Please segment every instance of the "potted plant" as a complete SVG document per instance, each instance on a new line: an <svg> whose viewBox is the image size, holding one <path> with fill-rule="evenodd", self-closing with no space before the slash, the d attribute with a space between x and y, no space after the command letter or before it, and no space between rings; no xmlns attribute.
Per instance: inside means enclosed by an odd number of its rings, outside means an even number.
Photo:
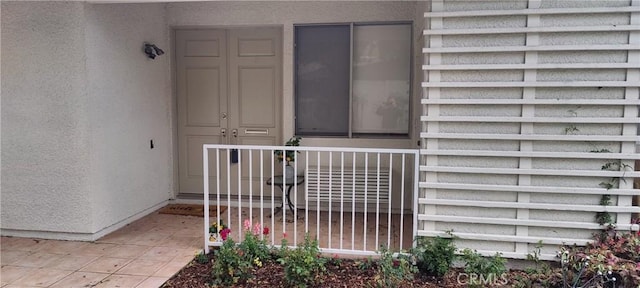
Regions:
<svg viewBox="0 0 640 288"><path fill-rule="evenodd" d="M294 174L294 169L291 165L291 162L295 162L296 156L299 151L288 150L282 151L284 150L277 150L273 153L280 162L286 161L286 165L284 171L285 181L289 183L293 183L295 177ZM302 138L298 136L294 136L289 139L285 144L285 146L300 146L300 141Z"/></svg>

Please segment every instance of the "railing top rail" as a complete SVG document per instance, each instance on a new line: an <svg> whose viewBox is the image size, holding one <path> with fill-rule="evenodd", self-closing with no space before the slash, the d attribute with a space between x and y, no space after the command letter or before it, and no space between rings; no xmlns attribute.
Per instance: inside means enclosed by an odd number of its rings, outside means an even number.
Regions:
<svg viewBox="0 0 640 288"><path fill-rule="evenodd" d="M321 152L350 152L373 153L394 153L413 154L418 155L420 151L419 149L402 149L380 148L365 148L343 147L320 147L298 146L271 146L249 145L233 145L211 144L203 144L203 149L231 149L254 150L275 150L298 151Z"/></svg>

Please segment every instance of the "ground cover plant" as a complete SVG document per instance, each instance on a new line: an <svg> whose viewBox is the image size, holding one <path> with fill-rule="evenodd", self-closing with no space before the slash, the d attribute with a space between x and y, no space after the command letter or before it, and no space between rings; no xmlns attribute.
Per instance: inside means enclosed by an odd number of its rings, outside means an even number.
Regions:
<svg viewBox="0 0 640 288"><path fill-rule="evenodd" d="M306 235L304 242L290 248L284 240L282 248L272 249L263 239L269 232L267 228L245 222L245 238L237 244L230 236L221 246L208 255L200 254L187 266L163 285L164 288L177 287L398 287L555 287L563 288L592 287L640 287L640 238L637 232L621 232L609 227L595 236L594 241L585 247L571 246L559 247L557 263L539 260L541 243L527 256L530 266L522 270L506 270L506 260L499 253L488 258L471 249L457 250L452 237L416 238L416 247L404 253L393 253L382 246L375 257L360 259L344 259L336 255L322 255L315 240ZM459 267L452 267L453 263L459 263Z"/></svg>

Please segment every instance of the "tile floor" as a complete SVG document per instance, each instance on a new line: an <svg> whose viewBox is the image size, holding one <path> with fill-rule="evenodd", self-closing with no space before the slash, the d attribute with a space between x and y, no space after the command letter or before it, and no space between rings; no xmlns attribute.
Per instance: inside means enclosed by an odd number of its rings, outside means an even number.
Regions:
<svg viewBox="0 0 640 288"><path fill-rule="evenodd" d="M160 214L156 211L94 242L45 240L29 238L1 237L0 248L0 288L29 287L158 287L193 259L202 248L203 217ZM400 215L393 214L389 225L388 214L380 215L379 220L372 212L365 218L363 213L355 213L353 222L350 213L332 213L330 222L328 212L309 211L307 216L303 210L298 210L298 221L290 224L286 219L292 220L293 215L289 212L284 220L282 213L270 219L271 209L229 208L220 215L224 222L231 225L232 237L237 240L242 238L238 224L251 217L253 223L262 223L271 228L269 243L279 245L284 231L290 244L303 241L305 228L313 238L320 232L319 245L323 248L369 250L376 250L376 246L390 242L393 250L398 250L401 241L404 248L410 247L412 220L410 215L404 215L402 242L400 236Z"/></svg>
<svg viewBox="0 0 640 288"><path fill-rule="evenodd" d="M0 248L0 288L24 287L138 287L158 287L188 263L202 247L202 229L203 218L199 217L170 215L155 212L135 222L94 242L43 240L29 238L1 237Z"/></svg>

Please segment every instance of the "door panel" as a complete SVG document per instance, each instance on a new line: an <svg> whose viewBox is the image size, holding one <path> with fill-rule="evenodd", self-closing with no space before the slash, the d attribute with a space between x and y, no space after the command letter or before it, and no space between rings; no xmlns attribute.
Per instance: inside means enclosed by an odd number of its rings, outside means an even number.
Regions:
<svg viewBox="0 0 640 288"><path fill-rule="evenodd" d="M259 127L274 128L276 123L275 114L277 107L275 107L276 100L275 89L275 72L273 67L238 67L239 73L238 82L240 83L238 88L239 114L239 123L240 127Z"/></svg>
<svg viewBox="0 0 640 288"><path fill-rule="evenodd" d="M194 127L220 127L220 110L214 107L220 107L220 69L216 67L214 68L186 68L186 108L187 126Z"/></svg>
<svg viewBox="0 0 640 288"><path fill-rule="evenodd" d="M277 116L280 115L282 91L281 65L282 61L281 52L282 34L280 28L242 28L229 30L229 50L232 51L229 56L229 94L231 99L229 108L231 113L237 117L230 118L229 126L238 128L238 139L232 139L233 144L277 145L277 140L280 133ZM261 183L259 176L259 158L253 158L253 174L249 176L249 158L244 156L241 160L242 167L243 194L247 195L250 180L253 188L252 195L259 195ZM265 162L265 175L271 175L269 162ZM270 161L270 155L265 155L265 161ZM259 157L258 153L253 157Z"/></svg>
<svg viewBox="0 0 640 288"><path fill-rule="evenodd" d="M179 174L179 193L202 193L202 144L276 145L280 135L282 84L282 28L235 28L233 29L176 30L176 72L178 116ZM247 196L251 185L254 196L258 193L264 179L260 179L260 156L258 152L254 152L250 170L248 151L240 154L240 163L228 163L227 153L221 153L220 165L221 187L222 192L230 191L232 195L242 194ZM270 174L271 152L263 152L263 170L266 178ZM215 155L210 154L210 175L211 187L215 187L216 163ZM227 188L227 170L232 184ZM239 170L241 174L241 183L237 182ZM226 130L226 136L221 134L221 130ZM251 178L248 170L252 171Z"/></svg>
<svg viewBox="0 0 640 288"><path fill-rule="evenodd" d="M220 132L227 124L223 114L227 105L227 77L228 73L226 51L226 32L218 30L176 30L176 73L178 133L179 192L184 193L203 193L202 166L202 144L217 144L226 142ZM216 185L214 177L210 177L212 185ZM210 167L215 168L215 162L210 162ZM215 175L215 171L211 169L211 175Z"/></svg>

